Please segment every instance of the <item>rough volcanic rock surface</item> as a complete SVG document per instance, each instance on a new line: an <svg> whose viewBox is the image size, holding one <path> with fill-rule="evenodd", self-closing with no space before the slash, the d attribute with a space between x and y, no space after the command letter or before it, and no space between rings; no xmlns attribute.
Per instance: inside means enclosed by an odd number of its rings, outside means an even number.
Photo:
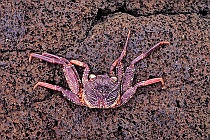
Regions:
<svg viewBox="0 0 210 140"><path fill-rule="evenodd" d="M119 0L114 2L105 0L91 1L33 1L14 1L0 1L0 139L208 139L210 135L210 15L210 1L169 2L157 1L125 1ZM113 62L119 57L125 42L128 30L132 30L125 59L122 61L126 68L131 61L154 45L161 41L169 41L171 45L165 45L135 65L135 75L133 85L137 82L157 77L162 77L166 83L164 89L159 83L138 89L132 99L125 105L119 108L109 109L91 109L75 105L67 100L59 92L40 87L33 90L33 86L39 81L43 81L69 89L62 71L62 66L56 65L33 59L32 63L28 62L29 54L33 52L39 53L48 52L69 59L76 59L87 63L94 74L105 74ZM76 67L81 77L84 69Z"/></svg>

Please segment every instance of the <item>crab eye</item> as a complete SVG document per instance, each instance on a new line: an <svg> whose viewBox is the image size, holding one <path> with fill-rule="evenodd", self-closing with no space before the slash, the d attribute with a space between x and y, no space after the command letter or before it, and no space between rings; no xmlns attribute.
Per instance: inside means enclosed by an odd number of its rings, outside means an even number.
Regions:
<svg viewBox="0 0 210 140"><path fill-rule="evenodd" d="M90 74L89 77L90 81L93 81L96 77L96 75L92 74Z"/></svg>
<svg viewBox="0 0 210 140"><path fill-rule="evenodd" d="M115 82L117 81L117 77L111 77L111 79L114 83Z"/></svg>

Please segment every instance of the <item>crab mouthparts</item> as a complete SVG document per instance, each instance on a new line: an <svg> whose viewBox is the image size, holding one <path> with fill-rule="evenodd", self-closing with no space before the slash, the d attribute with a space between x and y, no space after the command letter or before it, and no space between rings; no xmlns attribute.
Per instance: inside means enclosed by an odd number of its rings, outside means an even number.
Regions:
<svg viewBox="0 0 210 140"><path fill-rule="evenodd" d="M104 101L102 100L98 100L98 107L100 108L104 108L106 105Z"/></svg>

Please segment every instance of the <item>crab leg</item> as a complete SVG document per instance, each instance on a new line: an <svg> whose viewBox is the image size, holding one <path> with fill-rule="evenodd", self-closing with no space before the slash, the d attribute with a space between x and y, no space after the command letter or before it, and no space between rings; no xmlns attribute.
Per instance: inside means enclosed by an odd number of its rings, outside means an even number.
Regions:
<svg viewBox="0 0 210 140"><path fill-rule="evenodd" d="M122 83L123 87L123 92L125 92L131 84L133 80L134 73L133 73L135 69L134 66L135 63L139 62L139 61L144 59L145 58L150 54L160 47L161 45L165 44L169 44L169 42L161 42L157 44L150 49L146 52L142 54L132 61L129 67L128 66L125 72L125 75L124 75Z"/></svg>
<svg viewBox="0 0 210 140"><path fill-rule="evenodd" d="M83 62L76 60L72 60L69 62L75 65L80 66L85 68L83 74L82 81L84 86L86 83L87 81L88 83L88 79L89 71L90 71L88 65Z"/></svg>
<svg viewBox="0 0 210 140"><path fill-rule="evenodd" d="M128 103L128 99L129 101L131 97L135 94L136 90L138 87L150 85L155 83L159 82L163 83L161 84L164 85L163 79L161 78L152 78L154 79L145 80L147 81L142 81L138 83L133 87L130 87L121 97L121 101L120 105L122 105L126 103L127 101Z"/></svg>
<svg viewBox="0 0 210 140"><path fill-rule="evenodd" d="M110 75L114 75L113 69L118 65L118 64L122 67L122 66L123 65L118 63L121 63L121 61L126 54L126 50L127 48L128 42L130 35L130 30L129 30L126 41L124 48L119 58L115 60L115 62L111 65L110 70ZM122 74L122 68L119 69L118 68L117 73ZM119 76L118 77L119 79Z"/></svg>
<svg viewBox="0 0 210 140"><path fill-rule="evenodd" d="M47 88L58 91L62 92L65 97L69 100L78 105L84 106L85 105L81 103L83 102L81 102L79 97L75 94L68 90L66 90L61 87L47 83L43 82L39 82L33 87L36 88L38 86L46 87Z"/></svg>
<svg viewBox="0 0 210 140"><path fill-rule="evenodd" d="M151 48L146 52L142 54L135 59L131 62L131 65L133 65L137 62L145 58L157 49L162 45L165 44L169 44L169 42L160 42Z"/></svg>
<svg viewBox="0 0 210 140"><path fill-rule="evenodd" d="M119 84L120 82L121 84L121 82L123 75L123 67L122 62L119 62L116 67L117 80Z"/></svg>
<svg viewBox="0 0 210 140"><path fill-rule="evenodd" d="M79 96L80 96L80 92L79 90L81 82L80 81L79 76L74 66L74 65L71 64L67 59L60 57L57 56L52 54L46 53L44 53L41 55L33 53L31 55L30 53L29 61L31 61L32 57L38 58L45 61L56 64L60 64L64 66L63 71L68 84L70 88L73 93L78 95Z"/></svg>
<svg viewBox="0 0 210 140"><path fill-rule="evenodd" d="M68 65L69 61L67 59L60 57L57 56L49 53L42 53L43 56L47 56L48 57L57 59L62 60L62 61L67 63Z"/></svg>
<svg viewBox="0 0 210 140"><path fill-rule="evenodd" d="M50 63L59 64L65 65L67 63L61 59L54 58L42 55L34 53L31 53L29 58L29 62L31 62L32 58L33 57L38 58L42 60L46 61Z"/></svg>
<svg viewBox="0 0 210 140"><path fill-rule="evenodd" d="M74 64L73 66L70 62L68 65L69 66L64 66L63 71L67 82L69 86L69 87L73 93L77 94L80 98L81 94L80 96L81 93L80 90L81 82L78 74L74 66Z"/></svg>

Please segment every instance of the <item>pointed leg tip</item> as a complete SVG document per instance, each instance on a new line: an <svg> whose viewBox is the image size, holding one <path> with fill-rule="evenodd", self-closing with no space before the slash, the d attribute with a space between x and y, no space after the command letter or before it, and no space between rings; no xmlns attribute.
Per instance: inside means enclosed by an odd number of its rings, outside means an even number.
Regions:
<svg viewBox="0 0 210 140"><path fill-rule="evenodd" d="M36 87L36 84L33 88L34 91L37 86Z"/></svg>
<svg viewBox="0 0 210 140"><path fill-rule="evenodd" d="M32 58L31 57L31 53L29 56L29 61L30 63Z"/></svg>
<svg viewBox="0 0 210 140"><path fill-rule="evenodd" d="M34 52L33 54L32 52L29 56L29 61L30 63L33 57Z"/></svg>
<svg viewBox="0 0 210 140"><path fill-rule="evenodd" d="M36 86L39 86L39 82L33 87L33 90L38 87Z"/></svg>
<svg viewBox="0 0 210 140"><path fill-rule="evenodd" d="M159 78L160 81L162 85L162 88L163 90L166 89L165 82L164 84L163 78Z"/></svg>
<svg viewBox="0 0 210 140"><path fill-rule="evenodd" d="M161 79L162 86L166 85L165 84L162 78Z"/></svg>
<svg viewBox="0 0 210 140"><path fill-rule="evenodd" d="M165 86L163 86L162 89L164 90L168 87Z"/></svg>
<svg viewBox="0 0 210 140"><path fill-rule="evenodd" d="M29 59L29 63L30 63L32 58L30 56Z"/></svg>
<svg viewBox="0 0 210 140"><path fill-rule="evenodd" d="M127 41L130 36L131 31L129 30L128 29L127 39Z"/></svg>
<svg viewBox="0 0 210 140"><path fill-rule="evenodd" d="M164 44L169 44L171 43L167 41L165 42L161 42Z"/></svg>
<svg viewBox="0 0 210 140"><path fill-rule="evenodd" d="M169 44L171 43L167 41L164 41L159 43L161 45L165 44Z"/></svg>

